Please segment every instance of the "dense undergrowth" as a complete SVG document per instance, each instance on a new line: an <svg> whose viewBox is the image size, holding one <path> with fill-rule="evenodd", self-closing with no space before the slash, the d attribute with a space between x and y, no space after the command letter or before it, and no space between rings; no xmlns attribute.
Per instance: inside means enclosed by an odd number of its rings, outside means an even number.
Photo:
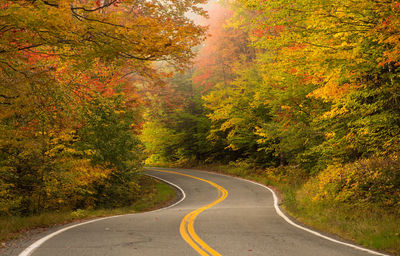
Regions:
<svg viewBox="0 0 400 256"><path fill-rule="evenodd" d="M29 230L38 228L45 229L49 227L92 218L133 213L138 212L146 211L162 207L170 203L176 196L176 192L171 186L147 176L142 176L138 181L141 187L142 187L139 199L130 205L122 207L95 209L86 209L64 210L45 212L37 215L24 217L18 216L0 216L0 242L6 241L12 239L18 238Z"/></svg>

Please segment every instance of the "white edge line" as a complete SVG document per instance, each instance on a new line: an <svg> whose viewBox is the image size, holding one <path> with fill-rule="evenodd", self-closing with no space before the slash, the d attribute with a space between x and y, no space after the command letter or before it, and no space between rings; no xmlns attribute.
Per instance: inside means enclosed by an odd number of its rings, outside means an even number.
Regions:
<svg viewBox="0 0 400 256"><path fill-rule="evenodd" d="M276 194L272 189L265 185L249 180L241 178L235 177L233 177L237 179L246 181L260 186L266 188L272 193L274 202L274 207L278 215L284 219L285 221L294 226L317 236L323 238L332 242L347 246L356 249L376 255L385 256L389 256L391 255L381 253L352 244L340 241L330 237L324 235L316 231L307 228L302 226L295 223L287 216L282 212L278 205L278 198Z"/></svg>
<svg viewBox="0 0 400 256"><path fill-rule="evenodd" d="M177 185L171 182L166 180L159 177L148 174L145 175L147 175L160 180L178 189L182 195L181 199L173 204L160 209L154 210L150 212L155 212L168 209L173 207L177 205L183 201L186 197L186 195L182 188L181 188Z"/></svg>
<svg viewBox="0 0 400 256"><path fill-rule="evenodd" d="M296 227L312 234L330 241L336 243L356 249L372 254L382 256L390 256L389 254L385 254L378 252L365 248L352 244L340 241L330 237L324 235L316 231L307 228L293 222L288 216L283 213L278 204L279 200L276 194L272 189L265 185L257 182L242 178L224 174L222 173L215 172L203 170L193 169L193 170L197 171L206 172L212 174L217 174L217 175L229 177L248 182L258 185L267 189L272 193L274 202L274 206L275 210L279 216L283 218L286 222ZM172 168L163 168L166 169L174 169ZM185 170L190 170L188 169L182 169Z"/></svg>
<svg viewBox="0 0 400 256"><path fill-rule="evenodd" d="M43 243L55 236L63 232L76 227L87 224L107 219L124 216L133 215L138 213L132 213L130 214L117 215L113 216L105 217L80 223L66 227L52 233L51 233L44 237L38 240L32 244L19 254L18 256L29 256L35 250L40 247ZM158 209L151 211L145 212L143 213L148 213L155 212L168 209L175 206L183 201L186 197L186 195L182 188L181 188L177 185L173 183L153 175L145 174L147 175L160 180L171 185L172 186L178 189L182 194L182 198L177 202L171 205Z"/></svg>

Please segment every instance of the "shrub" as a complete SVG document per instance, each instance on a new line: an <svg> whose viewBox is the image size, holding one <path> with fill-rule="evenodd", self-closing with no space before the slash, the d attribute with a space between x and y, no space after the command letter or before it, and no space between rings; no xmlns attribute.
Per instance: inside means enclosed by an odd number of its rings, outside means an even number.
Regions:
<svg viewBox="0 0 400 256"><path fill-rule="evenodd" d="M344 165L331 165L315 177L305 184L302 190L310 195L313 201L330 202L338 202L361 207L370 208L374 206L387 209L400 215L400 160L398 154L387 157L377 157L358 161Z"/></svg>

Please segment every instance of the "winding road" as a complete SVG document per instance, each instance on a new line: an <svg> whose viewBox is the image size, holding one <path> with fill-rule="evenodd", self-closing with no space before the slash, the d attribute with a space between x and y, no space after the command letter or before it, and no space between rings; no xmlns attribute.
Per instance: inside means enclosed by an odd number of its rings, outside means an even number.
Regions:
<svg viewBox="0 0 400 256"><path fill-rule="evenodd" d="M290 220L278 209L276 196L267 187L244 180L213 173L195 170L156 168L146 170L147 174L166 181L181 191L181 200L166 208L150 212L109 217L63 227L56 230L51 230L42 235L40 239L29 246L16 251L14 255L25 256L31 255L36 256L76 256L80 255L95 256L107 255L130 256L134 255L153 256L183 256L208 255L243 256L247 255L280 256L324 255L335 256L385 255L356 246L343 241L339 241L303 227Z"/></svg>

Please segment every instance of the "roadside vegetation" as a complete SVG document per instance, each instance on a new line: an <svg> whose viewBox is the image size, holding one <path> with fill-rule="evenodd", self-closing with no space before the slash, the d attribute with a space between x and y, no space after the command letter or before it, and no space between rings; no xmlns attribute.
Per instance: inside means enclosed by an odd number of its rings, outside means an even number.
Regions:
<svg viewBox="0 0 400 256"><path fill-rule="evenodd" d="M149 165L214 166L220 170L275 186L283 193L285 210L309 225L338 234L367 246L399 254L400 180L400 3L393 1L371 0L350 1L318 0L226 1L223 6L216 4L209 5L210 20L200 19L208 15L199 6L204 0L189 0L160 2L137 0L94 1L58 0L0 1L0 224L8 225L6 237L29 226L49 225L56 222L104 214L101 209L130 209L155 192L146 193L153 185L141 182L143 162ZM16 230L9 227L11 220L15 222Z"/></svg>
<svg viewBox="0 0 400 256"><path fill-rule="evenodd" d="M400 159L400 60L399 56L400 3L365 0L356 2L348 1L260 1L240 0L211 7L209 23L211 35L200 50L194 67L183 74L176 74L165 88L170 93L153 95L153 105L146 111L144 129L140 138L145 143L146 163L151 166L203 167L259 181L276 187L283 195L283 205L286 211L301 221L320 230L336 234L366 246L400 255Z"/></svg>
<svg viewBox="0 0 400 256"><path fill-rule="evenodd" d="M336 235L355 242L366 247L388 252L394 255L400 255L400 235L399 231L400 219L396 208L388 205L384 206L385 200L380 201L382 196L386 197L386 200L394 200L396 196L385 196L383 192L369 192L367 186L356 187L351 185L343 189L336 189L346 183L359 182L347 177L334 176L336 181L322 182L318 179L325 178L325 175L309 179L301 174L302 170L291 167L285 167L262 169L256 169L247 163L238 162L227 165L216 164L195 166L191 167L214 171L255 181L272 187L281 196L283 210L302 223L321 231ZM353 195L356 199L348 197L344 199L343 194ZM361 184L371 178L366 176L366 179L359 179ZM321 183L330 188L325 188ZM344 171L340 167L338 171ZM375 203L375 199L380 202ZM357 164L353 168L357 168Z"/></svg>
<svg viewBox="0 0 400 256"><path fill-rule="evenodd" d="M64 210L45 212L37 215L25 216L0 217L0 240L3 244L0 248L7 245L4 241L15 239L23 235L28 231L34 229L44 229L73 222L86 220L94 218L142 212L160 208L170 204L177 196L174 188L167 184L146 176L139 177L138 183L142 188L138 200L128 206L115 208L89 209Z"/></svg>
<svg viewBox="0 0 400 256"><path fill-rule="evenodd" d="M204 1L186 0L155 5L148 1L128 0L124 1L28 0L16 1L0 0L0 229L1 239L8 238L24 229L106 214L129 212L133 210L150 208L167 198L159 198L159 192L165 192L166 187L145 181L142 174L143 160L143 143L138 139L142 129L145 100L138 90L159 85L170 74L155 65L160 62L171 71L182 70L188 67L194 54L192 49L203 41L206 28L195 24L186 16L188 12L202 16L205 12L196 5Z"/></svg>

